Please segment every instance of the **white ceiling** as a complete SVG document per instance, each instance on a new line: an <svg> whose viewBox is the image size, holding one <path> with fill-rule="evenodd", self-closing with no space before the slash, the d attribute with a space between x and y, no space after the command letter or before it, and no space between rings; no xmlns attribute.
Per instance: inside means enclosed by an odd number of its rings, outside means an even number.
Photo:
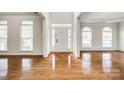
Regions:
<svg viewBox="0 0 124 93"><path fill-rule="evenodd" d="M94 23L101 22L99 23L104 22L111 23L120 22L124 21L124 12L84 12L82 13L81 13L80 17L80 21L86 23Z"/></svg>

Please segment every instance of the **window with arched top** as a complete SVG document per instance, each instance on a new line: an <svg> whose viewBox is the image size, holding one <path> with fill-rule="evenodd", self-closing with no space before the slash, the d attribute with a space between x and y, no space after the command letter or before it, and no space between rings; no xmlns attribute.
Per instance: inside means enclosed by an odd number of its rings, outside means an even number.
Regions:
<svg viewBox="0 0 124 93"><path fill-rule="evenodd" d="M111 27L104 27L103 30L103 47L107 48L108 46L108 48L112 47L112 31Z"/></svg>
<svg viewBox="0 0 124 93"><path fill-rule="evenodd" d="M91 31L91 28L89 27L85 27L81 30L84 31Z"/></svg>
<svg viewBox="0 0 124 93"><path fill-rule="evenodd" d="M84 27L82 30L82 48L88 48L92 47L92 31L90 27Z"/></svg>

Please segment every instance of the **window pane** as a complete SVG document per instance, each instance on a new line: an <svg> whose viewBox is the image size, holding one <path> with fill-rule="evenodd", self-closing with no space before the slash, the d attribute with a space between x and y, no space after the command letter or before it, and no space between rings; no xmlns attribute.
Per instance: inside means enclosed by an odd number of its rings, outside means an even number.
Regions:
<svg viewBox="0 0 124 93"><path fill-rule="evenodd" d="M112 32L103 32L103 40L112 40Z"/></svg>
<svg viewBox="0 0 124 93"><path fill-rule="evenodd" d="M7 49L7 39L2 39L1 37L0 42L0 51L8 50Z"/></svg>
<svg viewBox="0 0 124 93"><path fill-rule="evenodd" d="M21 50L24 51L32 51L33 49L33 21L23 21L22 23L21 34L20 32L21 44Z"/></svg>
<svg viewBox="0 0 124 93"><path fill-rule="evenodd" d="M22 26L21 37L25 37L30 38L28 37L33 37L33 27L31 26Z"/></svg>
<svg viewBox="0 0 124 93"><path fill-rule="evenodd" d="M22 24L28 25L32 25L33 23L33 21L23 21Z"/></svg>
<svg viewBox="0 0 124 93"><path fill-rule="evenodd" d="M7 26L0 26L0 37L7 37Z"/></svg>
<svg viewBox="0 0 124 93"><path fill-rule="evenodd" d="M4 31L0 29L0 38L4 38L6 36L5 33L6 35L5 31Z"/></svg>
<svg viewBox="0 0 124 93"><path fill-rule="evenodd" d="M7 49L7 26L0 26L0 51L6 51Z"/></svg>
<svg viewBox="0 0 124 93"><path fill-rule="evenodd" d="M113 30L109 27L105 27L104 26L103 31L111 31Z"/></svg>
<svg viewBox="0 0 124 93"><path fill-rule="evenodd" d="M82 47L87 48L91 47L92 45L91 46L92 40L92 30L88 27L84 27L82 31Z"/></svg>
<svg viewBox="0 0 124 93"><path fill-rule="evenodd" d="M81 30L84 31L90 31L92 30L88 27L85 27Z"/></svg>
<svg viewBox="0 0 124 93"><path fill-rule="evenodd" d="M103 47L112 47L112 41L103 41Z"/></svg>
<svg viewBox="0 0 124 93"><path fill-rule="evenodd" d="M91 41L84 41L83 39L82 43L82 47L91 47Z"/></svg>
<svg viewBox="0 0 124 93"><path fill-rule="evenodd" d="M107 27L103 28L103 47L112 47L112 29L110 27Z"/></svg>
<svg viewBox="0 0 124 93"><path fill-rule="evenodd" d="M83 40L91 40L91 32L82 32L82 36Z"/></svg>
<svg viewBox="0 0 124 93"><path fill-rule="evenodd" d="M21 42L21 50L28 51L29 50L33 50L33 40L28 38L26 39L22 39Z"/></svg>

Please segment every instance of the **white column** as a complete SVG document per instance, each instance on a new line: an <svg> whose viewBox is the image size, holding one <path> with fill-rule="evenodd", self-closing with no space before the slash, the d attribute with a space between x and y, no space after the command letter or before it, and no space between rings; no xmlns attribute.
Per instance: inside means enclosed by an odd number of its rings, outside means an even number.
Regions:
<svg viewBox="0 0 124 93"><path fill-rule="evenodd" d="M81 36L80 33L81 35L80 28L80 22L81 21L77 20L77 54L78 56L76 57L80 57L80 39L81 41L80 36Z"/></svg>
<svg viewBox="0 0 124 93"><path fill-rule="evenodd" d="M78 19L78 16L74 14L73 27L73 51L76 57L80 57L80 23Z"/></svg>
<svg viewBox="0 0 124 93"><path fill-rule="evenodd" d="M47 14L46 13L45 18L43 21L43 56L46 57L49 55L50 49L50 31L49 27L50 29L49 22L50 24L49 19L49 14Z"/></svg>
<svg viewBox="0 0 124 93"><path fill-rule="evenodd" d="M47 52L46 45L47 47L46 42L46 19L43 19L43 56L46 57L47 57L47 55L46 50Z"/></svg>

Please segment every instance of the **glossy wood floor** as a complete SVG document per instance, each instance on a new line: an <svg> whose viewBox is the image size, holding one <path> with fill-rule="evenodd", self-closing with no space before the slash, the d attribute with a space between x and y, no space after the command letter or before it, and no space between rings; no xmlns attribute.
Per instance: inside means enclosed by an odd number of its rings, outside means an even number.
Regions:
<svg viewBox="0 0 124 93"><path fill-rule="evenodd" d="M6 56L0 57L0 79L19 80L79 80L77 79L86 80L106 80L104 79L111 80L123 80L124 78L124 53L118 52L81 52L81 57L77 59L72 53L51 53L48 58L43 58L39 56L30 57L18 56Z"/></svg>

